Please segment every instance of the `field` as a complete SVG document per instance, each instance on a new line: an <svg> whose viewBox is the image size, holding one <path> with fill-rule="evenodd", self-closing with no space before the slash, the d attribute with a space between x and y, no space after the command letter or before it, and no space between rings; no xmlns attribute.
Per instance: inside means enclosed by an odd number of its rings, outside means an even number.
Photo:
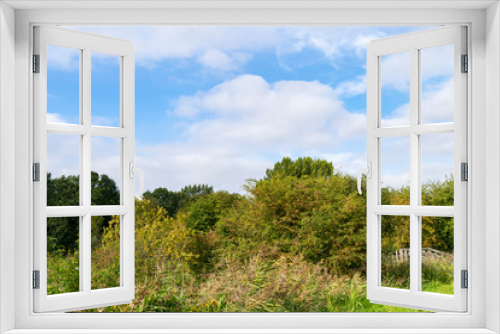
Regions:
<svg viewBox="0 0 500 334"><path fill-rule="evenodd" d="M416 312L408 309L371 304L366 298L366 204L364 196L357 195L354 177L334 170L330 163L305 158L299 162L282 161L261 180L251 180L245 185L248 195L232 194L222 191L215 192L208 186L189 186L180 192L170 192L163 188L145 194L143 199L136 199L136 297L133 303L91 310L85 312ZM423 291L453 294L453 219L440 217L422 217L422 247L435 249L441 256L423 256ZM68 230L73 224L60 220L49 220L48 255L48 294L79 291L78 231ZM120 216L92 218L92 289L119 286L119 252ZM409 288L409 265L407 260L395 258L394 251L409 248L409 217L383 216L382 221L382 286ZM453 201L453 179L426 184L423 200L430 205L450 205ZM406 204L409 199L409 188L384 188L382 194L384 204Z"/></svg>
<svg viewBox="0 0 500 334"><path fill-rule="evenodd" d="M183 268L175 268L160 270L152 276L136 276L136 299L130 304L91 310L87 312L415 312L415 310L372 304L366 299L366 281L361 275L347 276L339 276L328 274L319 264L313 265L298 256L282 257L275 261L266 261L262 255L257 255L245 263L228 262L212 274L202 278L187 271ZM66 258L52 257L50 266L54 270L48 274L52 279L49 283L53 293L57 291L76 291L70 280L55 279L69 274L77 277L78 271L73 267L70 271L66 265L69 261L75 263L75 254ZM424 291L453 294L453 283L450 279L452 265L448 265L448 279L436 279L425 282L423 287ZM102 268L95 272L94 281L100 281L101 286L109 286L109 282L113 280L118 281L118 269L114 273ZM438 268L442 273L446 269Z"/></svg>

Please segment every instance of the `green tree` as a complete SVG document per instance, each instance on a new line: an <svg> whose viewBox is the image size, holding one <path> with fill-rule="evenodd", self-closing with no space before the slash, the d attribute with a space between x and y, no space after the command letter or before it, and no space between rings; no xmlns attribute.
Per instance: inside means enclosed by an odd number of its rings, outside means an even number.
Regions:
<svg viewBox="0 0 500 334"><path fill-rule="evenodd" d="M267 169L265 179L269 179L276 176L293 176L299 178L305 176L323 177L332 176L334 171L334 168L332 163L328 161L320 159L314 159L310 157L300 157L294 161L289 157L284 157L281 161L276 163L272 169Z"/></svg>
<svg viewBox="0 0 500 334"><path fill-rule="evenodd" d="M246 187L250 196L236 202L233 209L217 222L217 230L222 236L223 249L224 256L232 252L244 261L253 252L263 249L270 249L269 254L279 257L279 254L300 254L313 263L324 263L325 267L337 274L351 274L355 271L364 271L366 259L366 199L356 194L356 180L352 176L334 171L330 163L325 161L316 161L316 166L324 166L323 172L318 172L322 169L302 169L303 172L285 176L283 172L268 173L268 177L262 180L249 182ZM312 159L303 158L299 161L312 161ZM329 178L325 177L326 173L330 174Z"/></svg>
<svg viewBox="0 0 500 334"><path fill-rule="evenodd" d="M63 176L53 179L51 173L47 173L47 206L76 206L80 205L79 200L79 176L75 176L71 175L67 176Z"/></svg>
<svg viewBox="0 0 500 334"><path fill-rule="evenodd" d="M179 191L171 191L166 188L157 188L153 191L147 191L143 194L143 198L147 199L164 208L171 217L175 217L181 208L187 205L192 200L200 196L213 193L213 187L205 184L198 185L189 185L184 187Z"/></svg>
<svg viewBox="0 0 500 334"><path fill-rule="evenodd" d="M100 175L96 172L92 171L91 174L91 201L92 205L120 205L120 193L115 181L105 174Z"/></svg>
<svg viewBox="0 0 500 334"><path fill-rule="evenodd" d="M226 215L227 211L232 208L234 204L241 196L238 194L232 194L225 191L217 191L219 192L210 193L202 196L198 196L186 205L181 211L182 213L186 215L185 222L186 226L195 230L202 231L206 231L213 228L217 221Z"/></svg>
<svg viewBox="0 0 500 334"><path fill-rule="evenodd" d="M157 188L153 191L149 191L144 192L143 197L144 199L152 201L155 204L164 208L167 212L170 217L175 217L180 207L179 205L181 198L180 192L170 191L166 188Z"/></svg>
<svg viewBox="0 0 500 334"><path fill-rule="evenodd" d="M76 206L80 205L80 197L79 193L80 181L79 176L70 175L53 178L51 173L47 173L47 206ZM78 246L79 226L79 217L57 217L57 218L47 218L47 230L48 238L51 242L51 247L68 251L76 250ZM120 201L120 193L115 181L105 174L100 175L92 170L91 175L91 201L92 205L119 205ZM104 230L109 224L112 216L106 216L102 217L92 217L92 245L95 247L100 244Z"/></svg>

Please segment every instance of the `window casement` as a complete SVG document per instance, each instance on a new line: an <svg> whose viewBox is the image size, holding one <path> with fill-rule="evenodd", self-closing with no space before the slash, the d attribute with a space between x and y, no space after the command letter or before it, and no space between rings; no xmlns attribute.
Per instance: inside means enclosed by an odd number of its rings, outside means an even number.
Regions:
<svg viewBox="0 0 500 334"><path fill-rule="evenodd" d="M434 311L466 311L467 290L462 286L462 275L467 269L467 182L460 177L462 165L467 163L467 76L463 61L467 53L466 44L466 27L454 26L375 40L369 43L367 49L367 155L368 161L367 198L367 297L371 302ZM427 292L422 289L422 251L423 217L448 217L453 219L454 245L454 294L449 295ZM422 197L423 166L422 155L422 142L424 137L438 136L442 134L450 134L454 137L451 142L453 146L454 206L426 206ZM422 86L424 51L449 45L452 49L453 59L448 59L453 65L453 97L446 103L453 104L452 122L440 123L429 121L429 117L422 117L423 113L438 114L443 110L423 110ZM398 289L382 284L383 253L382 244L384 224L384 216L396 216L403 217L410 223L402 228L408 229L410 249L409 260L410 278L409 289ZM382 57L406 53L409 57L409 117L397 126L385 126L382 115L382 92L384 88L381 79L384 74ZM409 159L410 193L409 204L401 205L386 203L382 200L382 176L389 164L382 161L384 138L390 138L401 143L402 152L393 152L401 160ZM404 156L408 151L410 156Z"/></svg>
<svg viewBox="0 0 500 334"><path fill-rule="evenodd" d="M54 27L38 26L34 28L34 150L34 160L37 165L38 181L34 183L34 273L39 279L34 290L34 312L69 311L114 304L129 303L134 297L135 290L134 281L134 182L133 178L134 144L134 48L132 42ZM47 108L47 78L48 46L53 46L74 50L79 53L79 121L72 124L51 123L47 116L51 112ZM79 266L78 264L79 287L76 291L48 295L47 282L47 219L55 217L77 217L68 223L79 224L78 228ZM78 161L79 169L79 205L71 206L48 206L47 197L47 136L64 135L53 140L62 141L72 137L79 145ZM97 53L118 56L120 65L120 120L119 127L93 126L92 117L91 57ZM91 219L95 216L112 216L119 217L119 259L120 281L117 287L101 289L92 286ZM92 156L91 152L93 139L102 137L115 138L119 141L121 198L119 205L95 205L92 200L91 177Z"/></svg>

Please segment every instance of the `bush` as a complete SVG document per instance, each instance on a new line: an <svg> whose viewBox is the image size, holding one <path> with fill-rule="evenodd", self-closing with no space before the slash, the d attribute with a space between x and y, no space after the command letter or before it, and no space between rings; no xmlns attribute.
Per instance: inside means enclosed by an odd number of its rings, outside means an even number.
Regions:
<svg viewBox="0 0 500 334"><path fill-rule="evenodd" d="M355 194L355 180L350 176L338 173L329 178L304 176L300 178L292 176L281 176L248 183L246 188L251 197L239 201L218 224L218 229L224 236L224 242L229 249L239 248L242 252L257 247L263 243L271 247L276 247L278 252L292 253L299 252L315 264L323 260L334 273L348 273L354 271L362 271L364 267L366 248L365 199Z"/></svg>

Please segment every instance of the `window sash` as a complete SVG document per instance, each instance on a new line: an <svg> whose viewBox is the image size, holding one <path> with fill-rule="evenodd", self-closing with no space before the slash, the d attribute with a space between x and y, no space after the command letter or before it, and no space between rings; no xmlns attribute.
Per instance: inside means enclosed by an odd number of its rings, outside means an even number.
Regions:
<svg viewBox="0 0 500 334"><path fill-rule="evenodd" d="M130 302L134 297L134 260L134 181L129 176L129 163L134 161L134 62L133 45L128 41L59 28L41 26L34 28L34 54L40 54L40 73L34 74L34 161L40 163L40 182L34 183L34 270L40 270L40 289L33 289L34 312L69 311ZM70 124L47 124L47 62L46 49L48 44L80 49L80 121L78 125ZM79 272L80 292L47 295L47 217L80 217L79 229L80 249ZM50 133L79 135L80 139L80 206L47 207L47 136ZM119 128L91 126L91 55L93 51L120 56L120 115L121 123ZM91 290L91 216L120 215L120 287ZM121 204L116 206L91 206L91 136L99 136L120 138Z"/></svg>
<svg viewBox="0 0 500 334"><path fill-rule="evenodd" d="M376 40L367 45L367 150L368 160L372 167L372 176L367 183L367 298L376 303L435 311L456 311L465 312L467 308L467 290L460 287L461 270L467 270L467 182L461 182L456 176L454 185L454 207L432 207L420 205L421 195L420 173L421 163L419 135L426 134L454 133L454 175L460 176L460 164L467 161L467 76L460 73L461 55L467 53L465 40L467 28L455 26L435 29ZM454 123L432 124L419 125L420 101L421 94L419 49L454 44ZM421 216L454 217L454 296L420 291L422 278L421 269ZM410 126L381 128L381 103L380 99L381 83L381 56L410 51ZM381 215L404 215L410 217L410 290L381 287ZM380 163L381 147L381 137L410 136L410 205L402 206L381 205L380 199L381 179Z"/></svg>

